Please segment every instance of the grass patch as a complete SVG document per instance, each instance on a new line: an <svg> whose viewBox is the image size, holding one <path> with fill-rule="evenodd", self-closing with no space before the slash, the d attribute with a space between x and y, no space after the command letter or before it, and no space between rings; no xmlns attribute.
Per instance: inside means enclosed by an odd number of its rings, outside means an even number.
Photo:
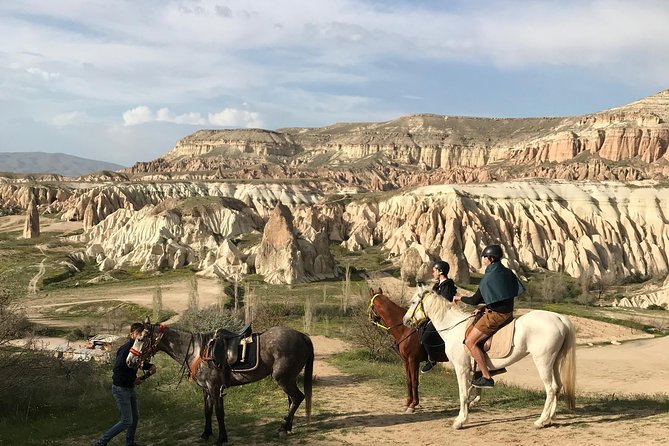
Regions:
<svg viewBox="0 0 669 446"><path fill-rule="evenodd" d="M91 363L77 371L75 376L68 378L63 374L53 374L43 380L43 384L34 386L24 394L3 399L3 408L0 420L0 445L70 445L93 444L99 436L118 420L118 413L111 395L111 366ZM198 443L204 426L202 391L194 382L184 381L180 383L180 364L161 353L154 358L159 372L137 389L140 413L137 441L158 445L190 445ZM231 443L271 443L279 441L276 432L280 421L287 411L285 395L270 378L255 383L228 389L225 399L226 426ZM294 441L306 440L311 429L304 425L304 408L300 407L296 415L295 425L299 427L290 438ZM123 434L119 434L112 444L122 444ZM214 435L218 432L214 415Z"/></svg>

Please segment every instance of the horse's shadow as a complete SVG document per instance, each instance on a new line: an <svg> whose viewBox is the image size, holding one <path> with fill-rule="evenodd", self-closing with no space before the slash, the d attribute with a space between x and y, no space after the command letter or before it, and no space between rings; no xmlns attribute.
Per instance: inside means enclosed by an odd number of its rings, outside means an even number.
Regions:
<svg viewBox="0 0 669 446"><path fill-rule="evenodd" d="M372 414L362 411L352 412L344 414L331 412L322 413L312 418L312 422L324 429L333 429L363 427L382 427L395 426L401 424L409 424L420 422L439 420L449 417L457 415L457 410L437 410L435 411L419 411L415 414L411 415L404 414L404 412L379 414Z"/></svg>
<svg viewBox="0 0 669 446"><path fill-rule="evenodd" d="M664 403L651 400L623 400L616 402L609 401L589 403L581 406L570 412L559 413L549 427L577 427L592 424L603 424L634 420L639 420L663 413L669 413L669 402ZM503 424L514 421L531 420L537 417L541 410L537 410L537 414L531 413L526 415L506 416L500 412L488 412L495 418L474 418L470 417L468 422L463 428L463 430L498 424ZM455 416L458 411L452 411Z"/></svg>
<svg viewBox="0 0 669 446"><path fill-rule="evenodd" d="M647 402L631 400L632 408L626 407L624 401L614 405L603 403L594 403L581 406L573 411L559 414L549 428L564 427L577 427L592 424L605 424L646 418L662 413L669 413L669 403ZM459 408L448 408L444 410L420 410L411 416L401 413L372 414L364 411L360 411L343 414L334 412L323 412L313 417L312 422L321 429L332 429L362 427L385 427L419 422L452 419L458 415ZM521 415L515 415L511 412L502 411L493 407L474 409L470 415L469 422L462 428L464 430L518 421L533 421L542 410ZM471 414L476 414L473 420Z"/></svg>
<svg viewBox="0 0 669 446"><path fill-rule="evenodd" d="M362 376L335 375L314 375L314 384L320 387L329 387L342 388L357 385L370 379Z"/></svg>

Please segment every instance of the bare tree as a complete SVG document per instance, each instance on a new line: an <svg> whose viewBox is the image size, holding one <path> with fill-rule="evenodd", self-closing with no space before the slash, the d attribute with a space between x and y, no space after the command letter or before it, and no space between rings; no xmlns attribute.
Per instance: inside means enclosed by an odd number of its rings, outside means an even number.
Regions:
<svg viewBox="0 0 669 446"><path fill-rule="evenodd" d="M189 281L189 296L188 309L196 312L199 308L199 295L197 278L195 275L191 275Z"/></svg>
<svg viewBox="0 0 669 446"><path fill-rule="evenodd" d="M163 309L162 293L162 289L159 285L154 291L152 302L152 319L155 321L160 321L160 319Z"/></svg>

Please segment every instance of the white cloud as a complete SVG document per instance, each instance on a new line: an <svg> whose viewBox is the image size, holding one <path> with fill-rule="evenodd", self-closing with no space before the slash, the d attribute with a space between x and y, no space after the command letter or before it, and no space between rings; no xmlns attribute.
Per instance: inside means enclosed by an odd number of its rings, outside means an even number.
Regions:
<svg viewBox="0 0 669 446"><path fill-rule="evenodd" d="M60 73L54 72L50 72L42 70L38 68L30 67L32 68L27 68L26 71L31 74L34 75L41 77L43 80L48 81L56 79L60 77Z"/></svg>
<svg viewBox="0 0 669 446"><path fill-rule="evenodd" d="M56 115L52 119L52 124L57 125L55 126L63 127L78 124L84 122L87 118L87 114L79 111L73 111L71 112L64 113Z"/></svg>
<svg viewBox="0 0 669 446"><path fill-rule="evenodd" d="M127 111L123 113L123 120L125 126L130 126L137 125L154 121L155 117L152 112L150 108L146 106L139 106L135 108Z"/></svg>
<svg viewBox="0 0 669 446"><path fill-rule="evenodd" d="M210 113L208 116L208 120L210 124L217 126L243 127L252 128L263 128L263 123L258 113L245 110L241 110L232 108L226 108L222 111L217 113Z"/></svg>
<svg viewBox="0 0 669 446"><path fill-rule="evenodd" d="M200 126L208 124L224 127L248 127L261 128L263 124L259 113L246 110L240 110L233 108L225 108L223 111L215 113L209 113L207 119L203 118L201 114L197 112L190 112L179 115L175 115L167 108L161 108L154 113L148 106L139 106L123 113L124 126L132 126L152 122L165 122L183 125L191 125Z"/></svg>

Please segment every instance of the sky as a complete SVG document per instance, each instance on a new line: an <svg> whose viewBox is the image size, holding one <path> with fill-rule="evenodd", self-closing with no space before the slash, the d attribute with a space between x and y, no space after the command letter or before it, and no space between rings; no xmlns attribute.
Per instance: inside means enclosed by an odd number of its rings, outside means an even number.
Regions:
<svg viewBox="0 0 669 446"><path fill-rule="evenodd" d="M16 1L0 0L0 152L56 152L125 165L156 159L173 148L178 140L200 129L318 127L340 122L379 122L414 113L491 117L573 116L605 110L669 89L669 2L662 0L440 0L28 0Z"/></svg>

